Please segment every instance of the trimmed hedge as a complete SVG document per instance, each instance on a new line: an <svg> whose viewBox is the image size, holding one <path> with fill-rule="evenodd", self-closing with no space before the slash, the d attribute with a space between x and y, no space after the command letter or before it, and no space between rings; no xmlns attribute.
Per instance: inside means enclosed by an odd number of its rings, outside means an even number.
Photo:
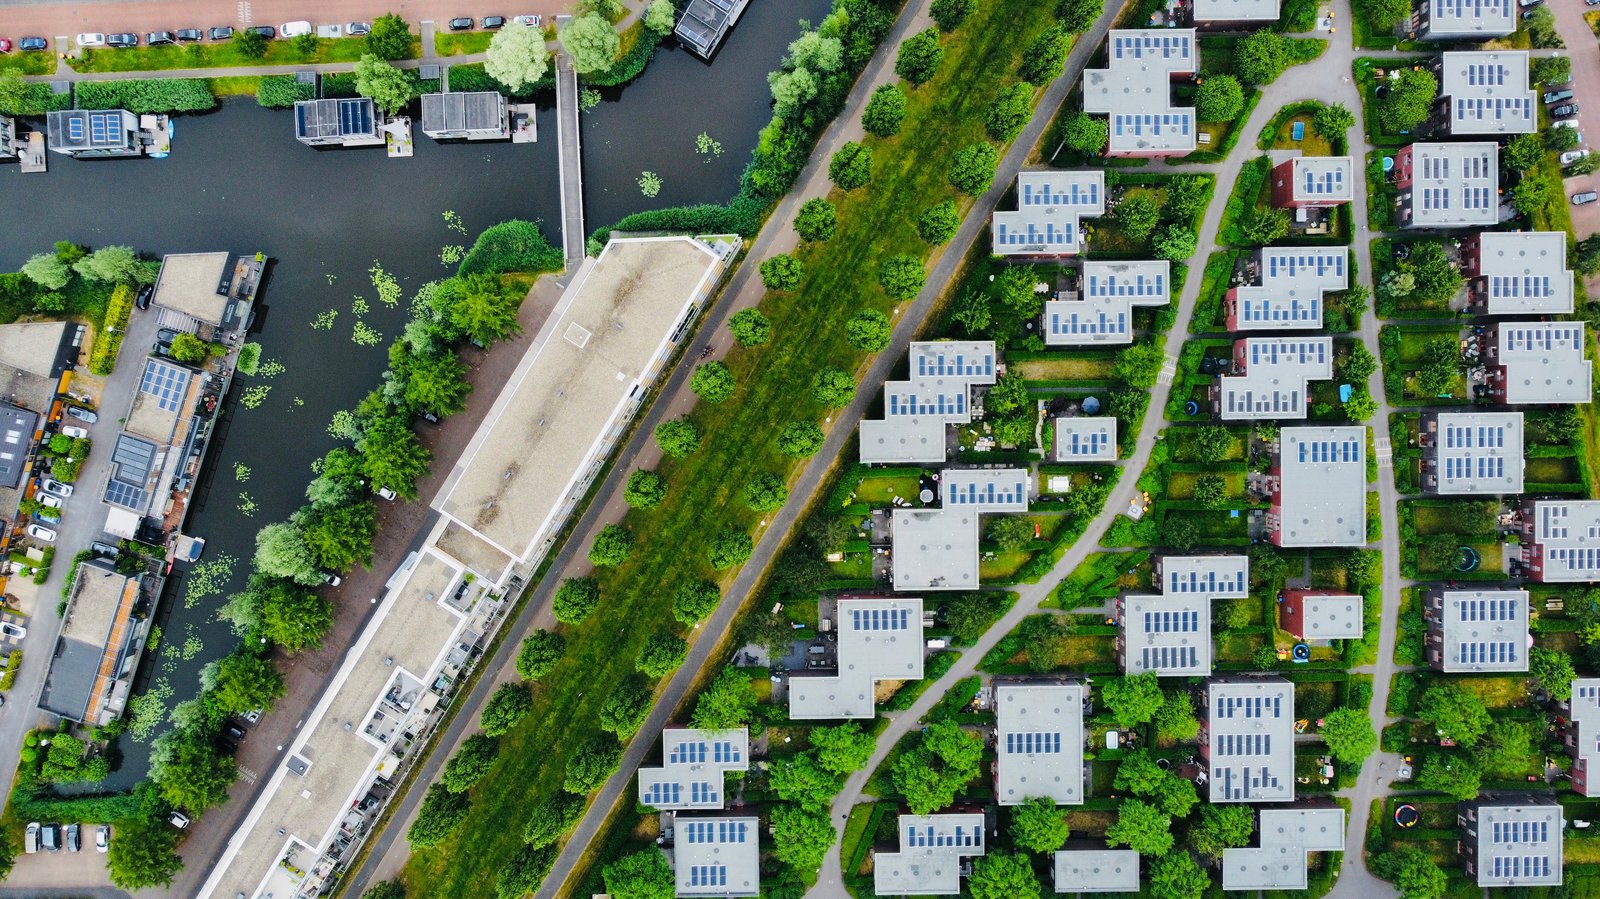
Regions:
<svg viewBox="0 0 1600 899"><path fill-rule="evenodd" d="M257 93L258 104L263 107L278 109L294 107L295 102L314 99L316 91L314 84L298 82L293 75L264 76L259 83Z"/></svg>
<svg viewBox="0 0 1600 899"><path fill-rule="evenodd" d="M530 98L540 91L553 90L555 85L554 65L546 76L539 81L526 85L520 90L514 91L487 74L483 63L450 65L448 72L450 88L454 92L472 92L495 91L511 99L523 100Z"/></svg>
<svg viewBox="0 0 1600 899"><path fill-rule="evenodd" d="M89 366L92 373L103 376L112 373L132 309L135 293L132 285L120 284L112 292L107 309L104 329L96 335Z"/></svg>
<svg viewBox="0 0 1600 899"><path fill-rule="evenodd" d="M206 79L129 79L98 82L79 82L75 88L78 106L89 109L109 109L122 108L137 114L205 111L217 107L217 100Z"/></svg>
<svg viewBox="0 0 1600 899"><path fill-rule="evenodd" d="M552 246L544 237L536 224L521 220L510 220L490 227L479 236L461 263L457 274L463 276L482 273L496 274L508 272L540 272L559 271L565 266L565 260L562 251Z"/></svg>
<svg viewBox="0 0 1600 899"><path fill-rule="evenodd" d="M343 73L341 74L326 74L321 77L321 90L323 98L349 98L358 96L355 77L353 73Z"/></svg>
<svg viewBox="0 0 1600 899"><path fill-rule="evenodd" d="M29 82L23 84L23 93L20 102L14 105L0 105L0 113L15 115L42 115L50 111L69 109L72 104L71 92L59 94L53 93L49 84L42 82Z"/></svg>
<svg viewBox="0 0 1600 899"><path fill-rule="evenodd" d="M11 811L21 820L72 821L116 821L139 817L141 802L136 794L103 794L60 797L47 793L48 787L19 784L11 794Z"/></svg>

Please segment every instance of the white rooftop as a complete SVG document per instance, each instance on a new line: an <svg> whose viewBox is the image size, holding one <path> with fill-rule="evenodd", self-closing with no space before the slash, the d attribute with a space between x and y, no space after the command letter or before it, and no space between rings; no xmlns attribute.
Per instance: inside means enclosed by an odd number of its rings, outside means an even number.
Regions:
<svg viewBox="0 0 1600 899"><path fill-rule="evenodd" d="M1534 542L1542 552L1542 580L1548 582L1585 582L1600 581L1600 500L1542 500L1533 503Z"/></svg>
<svg viewBox="0 0 1600 899"><path fill-rule="evenodd" d="M1273 23L1280 17L1279 0L1195 0L1193 12L1195 22L1239 22L1246 21L1266 23Z"/></svg>
<svg viewBox="0 0 1600 899"><path fill-rule="evenodd" d="M1303 638L1311 640L1360 639L1364 631L1364 599L1358 594L1305 591L1300 594Z"/></svg>
<svg viewBox="0 0 1600 899"><path fill-rule="evenodd" d="M960 881L961 867L965 859L983 855L985 850L983 814L943 814L922 816L900 815L898 821L900 851L895 853L876 853L874 860L874 892L879 896L923 895L928 896L954 895L961 892Z"/></svg>
<svg viewBox="0 0 1600 899"><path fill-rule="evenodd" d="M1294 199L1300 201L1333 202L1348 202L1353 200L1355 175L1354 159L1350 156L1302 156L1291 159L1291 194Z"/></svg>
<svg viewBox="0 0 1600 899"><path fill-rule="evenodd" d="M1207 682L1204 732L1207 748L1209 802L1216 803L1241 802L1278 802L1294 800L1294 685L1278 677L1243 677L1234 679L1214 680Z"/></svg>
<svg viewBox="0 0 1600 899"><path fill-rule="evenodd" d="M1223 420L1303 419L1307 415L1309 380L1327 380L1332 377L1333 342L1331 336L1246 338L1236 342L1235 357L1243 359L1243 373L1219 376L1217 383L1217 415Z"/></svg>
<svg viewBox="0 0 1600 899"><path fill-rule="evenodd" d="M1098 217L1105 213L1104 171L1025 170L1018 173L1016 187L1018 209L1014 211L994 211L991 221L992 248L996 255L1066 255L1079 253L1083 250L1082 217Z"/></svg>
<svg viewBox="0 0 1600 899"><path fill-rule="evenodd" d="M746 728L722 731L686 728L669 728L663 731L663 766L639 769L639 802L643 805L665 810L698 809L723 809L725 800L723 793L724 774L748 770L748 732Z"/></svg>
<svg viewBox="0 0 1600 899"><path fill-rule="evenodd" d="M1075 416L1055 418L1053 457L1056 462L1088 462L1115 461L1118 453L1117 418L1110 416Z"/></svg>
<svg viewBox="0 0 1600 899"><path fill-rule="evenodd" d="M1133 307L1167 306L1171 298L1170 262L1164 261L1110 261L1090 260L1083 263L1081 274L1081 289L1077 299L1046 301L1044 308L1044 339L1050 345L1130 344L1133 338Z"/></svg>
<svg viewBox="0 0 1600 899"><path fill-rule="evenodd" d="M1222 887L1224 891L1302 890L1307 887L1307 853L1314 851L1331 852L1344 850L1345 815L1342 808L1273 808L1260 811L1259 828L1259 847L1233 848L1224 849L1222 857Z"/></svg>
<svg viewBox="0 0 1600 899"><path fill-rule="evenodd" d="M1076 849L1053 852L1054 879L1053 884L1056 893L1088 892L1093 893L1120 892L1138 892L1140 888L1140 859L1136 851L1129 849Z"/></svg>
<svg viewBox="0 0 1600 899"><path fill-rule="evenodd" d="M1453 143L1419 142L1411 145L1410 219L1402 223L1409 227L1440 228L1495 225L1498 220L1499 197L1498 144L1491 142L1461 142Z"/></svg>
<svg viewBox="0 0 1600 899"><path fill-rule="evenodd" d="M1199 556L1161 556L1157 564L1160 577L1159 585L1165 596L1203 595L1213 598L1244 598L1248 596L1249 558L1243 555L1203 555Z"/></svg>
<svg viewBox="0 0 1600 899"><path fill-rule="evenodd" d="M940 474L942 500L946 509L975 508L981 512L1026 512L1028 508L1028 493L1031 477L1029 469L946 469Z"/></svg>
<svg viewBox="0 0 1600 899"><path fill-rule="evenodd" d="M839 599L837 613L837 643L838 671L829 676L795 675L789 678L789 715L796 720L871 718L875 715L874 688L879 680L920 680L923 676L923 610L921 598L871 599Z"/></svg>
<svg viewBox="0 0 1600 899"><path fill-rule="evenodd" d="M1048 685L999 685L995 686L996 734L996 800L1002 805L1016 805L1044 796L1059 805L1081 805L1085 800L1083 707L1087 692L1081 684L1052 684Z"/></svg>
<svg viewBox="0 0 1600 899"><path fill-rule="evenodd" d="M1235 321L1238 330L1289 330L1318 329L1322 327L1325 292L1343 290L1348 287L1348 250L1344 248L1293 248L1273 247L1260 250L1258 284L1233 287L1233 300L1236 307Z"/></svg>
<svg viewBox="0 0 1600 899"><path fill-rule="evenodd" d="M1195 73L1199 55L1195 29L1162 29L1128 30L1118 29L1110 31L1108 68L1085 70L1082 81L1084 111L1093 114L1109 114L1110 151L1125 154L1188 153L1196 148L1196 124L1194 108L1172 106L1171 77Z"/></svg>
<svg viewBox="0 0 1600 899"><path fill-rule="evenodd" d="M1429 452L1434 461L1432 475L1438 480L1434 492L1444 495L1519 494L1524 490L1524 451L1523 412L1440 412L1433 414L1438 426Z"/></svg>
<svg viewBox="0 0 1600 899"><path fill-rule="evenodd" d="M1529 622L1529 594L1524 590L1439 590L1440 610L1436 613L1441 637L1440 653L1441 669L1447 673L1524 672L1528 670Z"/></svg>
<svg viewBox="0 0 1600 899"><path fill-rule="evenodd" d="M1357 547L1366 545L1366 426L1359 426L1282 428L1280 432L1279 486L1274 499L1274 511L1280 518L1278 545L1285 547Z"/></svg>
<svg viewBox="0 0 1600 899"><path fill-rule="evenodd" d="M972 421L970 391L973 386L994 384L996 372L996 353L993 341L914 342L910 349L908 380L885 383L885 418L860 422L860 461L867 463L914 462L938 463L946 460L946 426Z"/></svg>
<svg viewBox="0 0 1600 899"><path fill-rule="evenodd" d="M1122 598L1119 622L1123 672L1129 675L1152 671L1161 676L1206 676L1212 669L1211 596L1191 595L1178 598L1152 595L1129 595Z"/></svg>
<svg viewBox="0 0 1600 899"><path fill-rule="evenodd" d="M1431 39L1478 40L1511 34L1517 30L1512 0L1425 0L1424 37Z"/></svg>
<svg viewBox="0 0 1600 899"><path fill-rule="evenodd" d="M759 838L761 823L758 817L678 818L675 823L673 858L676 897L754 897L760 894Z"/></svg>
<svg viewBox="0 0 1600 899"><path fill-rule="evenodd" d="M940 474L943 508L895 509L891 521L891 563L893 588L897 591L956 590L977 588L979 580L980 513L1027 512L1031 475L1027 469L946 469Z"/></svg>
<svg viewBox="0 0 1600 899"><path fill-rule="evenodd" d="M1490 315L1569 313L1574 310L1574 273L1566 265L1567 238L1565 232L1484 232L1479 235L1478 271L1482 281L1484 313Z"/></svg>
<svg viewBox="0 0 1600 899"><path fill-rule="evenodd" d="M1564 816L1562 806L1555 802L1519 804L1492 804L1486 801L1477 805L1476 840L1476 860L1477 884L1481 887L1560 885L1562 881Z"/></svg>
<svg viewBox="0 0 1600 899"><path fill-rule="evenodd" d="M1531 133L1537 129L1536 106L1539 94L1529 86L1529 55L1527 51L1496 50L1492 51L1455 51L1442 53L1440 65L1442 70L1440 96L1449 106L1449 133L1453 136L1490 135L1494 136Z"/></svg>
<svg viewBox="0 0 1600 899"><path fill-rule="evenodd" d="M1600 678L1575 678L1571 684L1571 698L1569 704L1569 718L1576 731L1575 745L1578 759L1582 761L1587 772L1595 772L1600 764ZM1585 778L1585 796L1592 798L1600 795L1600 776L1590 775Z"/></svg>
<svg viewBox="0 0 1600 899"><path fill-rule="evenodd" d="M1582 322L1501 322L1495 327L1497 363L1505 367L1505 404L1510 405L1568 403L1589 403L1592 395L1591 363L1584 356L1585 327Z"/></svg>

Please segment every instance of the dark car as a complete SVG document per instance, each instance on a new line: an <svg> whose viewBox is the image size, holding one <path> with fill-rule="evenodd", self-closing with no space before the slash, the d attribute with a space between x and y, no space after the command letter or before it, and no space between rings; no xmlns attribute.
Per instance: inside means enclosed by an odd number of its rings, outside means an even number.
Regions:
<svg viewBox="0 0 1600 899"><path fill-rule="evenodd" d="M1548 105L1557 103L1571 99L1574 95L1571 90L1559 90L1557 91L1548 91L1543 94L1543 102Z"/></svg>
<svg viewBox="0 0 1600 899"><path fill-rule="evenodd" d="M175 32L176 40L187 42L199 41L203 39L203 32L198 29L180 29Z"/></svg>
<svg viewBox="0 0 1600 899"><path fill-rule="evenodd" d="M247 737L247 731L235 723L230 722L225 725L223 733L224 738L236 744L240 743Z"/></svg>
<svg viewBox="0 0 1600 899"><path fill-rule="evenodd" d="M370 24L365 22L351 22L346 27L346 34L350 36L363 36L369 34L371 30Z"/></svg>
<svg viewBox="0 0 1600 899"><path fill-rule="evenodd" d="M132 33L107 34L106 42L109 47L118 48L133 48L139 46L139 39L137 35Z"/></svg>
<svg viewBox="0 0 1600 899"><path fill-rule="evenodd" d="M1521 13L1520 19L1524 21L1530 20L1538 14L1538 10L1534 9L1531 9Z"/></svg>
<svg viewBox="0 0 1600 899"><path fill-rule="evenodd" d="M208 29L207 35L210 40L227 40L233 37L234 29L230 26L217 26Z"/></svg>
<svg viewBox="0 0 1600 899"><path fill-rule="evenodd" d="M142 285L136 296L135 306L139 309L147 309L153 296L154 285Z"/></svg>
<svg viewBox="0 0 1600 899"><path fill-rule="evenodd" d="M1579 104L1574 103L1570 103L1555 107L1550 110L1551 117L1555 119L1562 119L1574 117L1579 113Z"/></svg>
<svg viewBox="0 0 1600 899"><path fill-rule="evenodd" d="M486 16L481 21L481 28L486 29L497 29L502 28L506 22L505 16Z"/></svg>
<svg viewBox="0 0 1600 899"><path fill-rule="evenodd" d="M19 40L18 45L19 50L24 51L44 51L48 49L48 43L46 39L42 37L25 37Z"/></svg>
<svg viewBox="0 0 1600 899"><path fill-rule="evenodd" d="M151 32L146 35L146 41L149 46L157 46L170 45L175 43L176 39L172 32L162 31Z"/></svg>
<svg viewBox="0 0 1600 899"><path fill-rule="evenodd" d="M247 30L252 32L268 39L272 39L276 37L277 33L276 29L272 26L254 26Z"/></svg>
<svg viewBox="0 0 1600 899"><path fill-rule="evenodd" d="M66 826L66 847L69 852L76 853L81 850L81 826L75 822Z"/></svg>
<svg viewBox="0 0 1600 899"><path fill-rule="evenodd" d="M458 31L471 30L474 25L474 20L469 17L457 17L448 21L448 28L453 31Z"/></svg>

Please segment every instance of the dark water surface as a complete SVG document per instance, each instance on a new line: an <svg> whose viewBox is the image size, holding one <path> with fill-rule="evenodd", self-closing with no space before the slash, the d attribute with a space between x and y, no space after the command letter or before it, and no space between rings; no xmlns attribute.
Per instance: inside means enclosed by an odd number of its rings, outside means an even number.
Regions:
<svg viewBox="0 0 1600 899"><path fill-rule="evenodd" d="M139 690L155 689L169 707L196 694L200 667L230 651L236 639L215 614L227 594L242 587L258 528L283 518L301 503L313 461L334 444L326 429L334 411L350 408L379 381L389 342L403 326L412 295L423 284L454 272L439 259L445 245L467 245L485 227L510 217L542 220L551 243L561 244L553 96L540 99L538 144L439 144L418 133L414 158L389 160L381 150L315 151L294 141L290 113L260 109L251 99L229 101L217 113L177 118L172 157L162 160L76 161L52 152L48 174L23 176L13 167L0 167L0 202L11 212L0 218L0 270L13 271L30 255L62 239L90 246L126 243L147 254L219 251L266 252L273 260L252 338L285 370L274 377L241 378L212 448L186 531L207 539L204 563L233 557L232 574L215 594L186 605L183 573L170 580L159 616L163 647L144 661ZM605 94L607 100L582 118L587 227L591 230L642 208L728 200L771 109L765 74L777 65L802 18L818 21L830 0L764 0L752 4L712 66L677 48L663 48L635 84ZM123 761L109 784L121 788L139 781L146 770L149 743L123 737ZM400 282L403 298L395 308L380 303L368 270L376 262ZM664 187L655 199L642 196L636 181L645 169L660 174ZM254 410L238 405L243 388L270 383L271 391ZM371 348L351 341L357 320L384 336ZM721 156L696 153L696 136L704 131L722 144ZM444 212L458 214L466 235L447 227ZM331 329L313 328L314 320L336 309ZM352 308L358 296L367 302L364 315ZM238 464L249 468L248 481L235 476ZM240 511L248 496L254 514Z"/></svg>

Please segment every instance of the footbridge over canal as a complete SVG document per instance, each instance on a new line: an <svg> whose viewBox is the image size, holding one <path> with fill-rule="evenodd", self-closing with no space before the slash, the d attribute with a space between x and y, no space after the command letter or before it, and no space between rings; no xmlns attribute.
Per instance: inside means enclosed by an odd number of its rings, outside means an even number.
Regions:
<svg viewBox="0 0 1600 899"><path fill-rule="evenodd" d="M563 50L556 54L556 82L558 137L558 162L561 190L562 240L567 269L571 272L585 257L586 233L584 226L581 151L579 128L580 109L577 76L570 56Z"/></svg>

